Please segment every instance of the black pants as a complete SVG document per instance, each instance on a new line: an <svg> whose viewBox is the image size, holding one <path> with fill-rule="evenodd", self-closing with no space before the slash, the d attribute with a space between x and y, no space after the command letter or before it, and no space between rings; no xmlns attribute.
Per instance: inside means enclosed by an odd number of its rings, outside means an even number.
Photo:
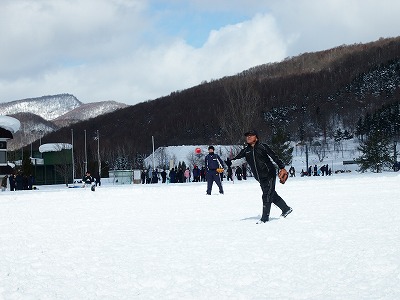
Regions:
<svg viewBox="0 0 400 300"><path fill-rule="evenodd" d="M275 189L276 177L270 177L272 178L268 178L262 179L260 181L260 185L263 193L262 197L263 203L263 212L262 219L267 217L270 213L271 205L273 203L279 207L282 211L282 213L288 211L289 207L283 199L276 193Z"/></svg>
<svg viewBox="0 0 400 300"><path fill-rule="evenodd" d="M222 185L220 179L220 174L215 171L217 170L209 170L206 175L207 181L207 194L211 194L212 187L214 180L219 188L219 192L223 194L223 190Z"/></svg>

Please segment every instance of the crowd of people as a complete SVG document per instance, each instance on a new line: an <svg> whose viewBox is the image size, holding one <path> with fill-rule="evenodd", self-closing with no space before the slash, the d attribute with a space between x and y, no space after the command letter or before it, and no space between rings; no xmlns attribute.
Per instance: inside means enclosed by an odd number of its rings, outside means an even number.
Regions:
<svg viewBox="0 0 400 300"><path fill-rule="evenodd" d="M1 182L1 190L3 191L7 190L7 189L9 185L10 191L25 190L30 190L34 189L33 184L34 186L35 181L33 176L31 175L28 176L23 174L20 171L16 174L5 175L2 179Z"/></svg>
<svg viewBox="0 0 400 300"><path fill-rule="evenodd" d="M170 170L166 170L164 169L161 171L157 169L153 170L149 168L150 169L143 169L141 172L141 184L166 183L177 183L200 182L206 182L206 177L207 171L204 165L200 168L195 164L191 170L188 166L186 169L175 167ZM220 179L222 181L225 179L229 181L234 181L233 174L234 174L237 180L246 180L247 178L246 164L244 164L235 168L228 167L226 171L219 173Z"/></svg>
<svg viewBox="0 0 400 300"><path fill-rule="evenodd" d="M332 174L332 170L329 166L327 163L326 165L322 165L322 166L318 168L317 164L313 166L315 167L309 166L307 171L302 170L300 174L301 174L301 177L308 176L331 176Z"/></svg>
<svg viewBox="0 0 400 300"><path fill-rule="evenodd" d="M164 183L176 183L199 182L206 182L207 180L206 173L207 175L207 169L204 165L200 168L195 164L191 170L188 166L186 169L175 167L167 171L164 168L162 171L149 169L143 169L141 172L141 184ZM227 180L227 181L242 180L246 180L248 176L247 164L243 164L235 167L227 166L222 173L219 173L220 181ZM300 175L301 177L308 176L332 176L332 170L327 163L318 168L318 165L310 166L307 171L301 170ZM288 171L289 177L296 177L296 170L292 165Z"/></svg>

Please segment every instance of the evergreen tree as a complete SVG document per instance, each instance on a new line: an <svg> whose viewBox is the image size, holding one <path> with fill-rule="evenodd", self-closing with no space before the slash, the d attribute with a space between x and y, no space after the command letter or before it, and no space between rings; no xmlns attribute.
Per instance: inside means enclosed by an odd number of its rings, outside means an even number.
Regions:
<svg viewBox="0 0 400 300"><path fill-rule="evenodd" d="M393 164L393 158L390 154L391 151L390 146L390 139L380 131L375 131L368 136L365 141L361 142L358 148L363 154L356 160L361 172L365 172L369 169L373 172L380 173L383 169L387 168L391 168Z"/></svg>
<svg viewBox="0 0 400 300"><path fill-rule="evenodd" d="M360 117L357 122L356 126L355 133L361 141L362 139L363 141L364 129L363 119L364 118Z"/></svg>
<svg viewBox="0 0 400 300"><path fill-rule="evenodd" d="M349 140L353 138L353 134L352 134L346 129L343 134L343 139L345 140Z"/></svg>
<svg viewBox="0 0 400 300"><path fill-rule="evenodd" d="M334 134L334 138L335 142L340 142L343 138L344 133L342 131L339 127Z"/></svg>
<svg viewBox="0 0 400 300"><path fill-rule="evenodd" d="M275 134L272 135L270 143L271 148L276 154L283 162L285 165L289 165L292 163L293 155L293 147L290 146L290 142L288 137L287 136L282 130L278 130Z"/></svg>

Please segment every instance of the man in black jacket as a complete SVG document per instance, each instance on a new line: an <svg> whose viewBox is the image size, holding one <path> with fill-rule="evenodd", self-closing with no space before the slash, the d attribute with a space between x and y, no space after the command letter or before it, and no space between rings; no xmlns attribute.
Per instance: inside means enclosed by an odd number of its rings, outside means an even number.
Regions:
<svg viewBox="0 0 400 300"><path fill-rule="evenodd" d="M258 224L268 222L271 207L271 203L273 203L279 207L282 211L281 217L285 217L293 211L275 191L276 174L276 170L271 160L272 159L278 166L280 170L285 169L285 165L283 163L269 147L267 144L261 143L259 141L257 133L255 130L251 130L245 133L247 145L238 155L231 160L245 158L250 167L255 178L260 184L263 193L262 197L263 203L263 211L262 216ZM228 159L226 164L230 165L233 163Z"/></svg>
<svg viewBox="0 0 400 300"><path fill-rule="evenodd" d="M209 153L205 158L206 175L207 183L207 192L206 190L207 195L211 195L211 193L212 187L214 180L219 188L219 192L220 194L224 194L220 178L220 174L217 171L218 168L222 168L223 164L223 162L219 155L214 153L214 146L210 146L208 147Z"/></svg>
<svg viewBox="0 0 400 300"><path fill-rule="evenodd" d="M83 186L85 187L87 185L91 186L92 182L94 182L94 180L89 171L87 171L82 179L83 184L84 184Z"/></svg>

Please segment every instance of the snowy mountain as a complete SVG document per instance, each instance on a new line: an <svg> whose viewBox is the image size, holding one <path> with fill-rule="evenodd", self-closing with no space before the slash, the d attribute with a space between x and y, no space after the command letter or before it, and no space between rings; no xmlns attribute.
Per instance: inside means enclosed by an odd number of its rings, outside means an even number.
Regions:
<svg viewBox="0 0 400 300"><path fill-rule="evenodd" d="M50 121L48 121L41 117L32 113L23 112L15 114L10 115L20 121L21 125L19 130L14 134L14 138L8 142L8 146L10 150L17 149L23 145L27 145L36 140L39 139L48 133L58 129L57 125Z"/></svg>
<svg viewBox="0 0 400 300"><path fill-rule="evenodd" d="M31 113L39 116L46 120L52 120L72 110L81 106L83 104L76 97L70 94L60 94L58 95L46 96L35 98L31 98L19 100L14 101L0 104L0 110L2 115L12 115L23 112L24 113Z"/></svg>
<svg viewBox="0 0 400 300"><path fill-rule="evenodd" d="M127 105L113 101L107 101L84 104L71 94L60 94L58 95L46 96L35 98L30 98L4 103L0 103L0 115L9 115L17 119L21 122L21 129L14 135L14 139L9 142L9 149L14 150L29 144L34 141L39 139L45 135L60 128L104 114L115 111L121 108L127 107Z"/></svg>
<svg viewBox="0 0 400 300"><path fill-rule="evenodd" d="M60 116L52 121L60 127L68 126L73 123L76 123L80 121L89 119L95 117L99 115L105 114L128 106L128 105L120 103L113 101L104 101L100 102L84 104Z"/></svg>

